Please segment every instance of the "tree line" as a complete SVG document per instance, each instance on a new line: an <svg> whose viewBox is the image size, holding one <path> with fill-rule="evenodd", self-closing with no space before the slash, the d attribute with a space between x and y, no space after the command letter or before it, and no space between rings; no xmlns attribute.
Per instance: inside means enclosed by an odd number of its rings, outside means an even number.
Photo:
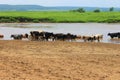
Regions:
<svg viewBox="0 0 120 80"><path fill-rule="evenodd" d="M83 8L79 8L75 10L70 10L74 12L78 12L83 13L87 11ZM94 12L98 13L96 12L100 12L102 11L98 8L92 11ZM110 7L108 11L110 12L114 11L114 7Z"/></svg>

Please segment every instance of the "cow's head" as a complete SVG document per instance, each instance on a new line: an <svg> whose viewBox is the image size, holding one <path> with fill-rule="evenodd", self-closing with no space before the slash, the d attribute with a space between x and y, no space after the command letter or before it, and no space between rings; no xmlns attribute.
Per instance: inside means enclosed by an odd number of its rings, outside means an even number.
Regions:
<svg viewBox="0 0 120 80"><path fill-rule="evenodd" d="M108 36L112 35L110 34L112 33L108 33Z"/></svg>

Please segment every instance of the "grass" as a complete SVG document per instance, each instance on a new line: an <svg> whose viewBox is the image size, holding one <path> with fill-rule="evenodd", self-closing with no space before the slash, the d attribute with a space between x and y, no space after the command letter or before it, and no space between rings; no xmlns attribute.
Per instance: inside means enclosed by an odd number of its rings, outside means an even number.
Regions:
<svg viewBox="0 0 120 80"><path fill-rule="evenodd" d="M28 11L24 12L12 11L4 11L0 12L0 22L53 22L57 23L58 21L58 23L63 22L75 22L73 23L77 22L75 23L79 22L83 23L90 22L94 22L101 23L99 22L108 23L119 23L120 21L120 12L99 12L101 13L89 12L81 13L77 12L63 11L59 12L61 11L40 11L42 12L38 11Z"/></svg>

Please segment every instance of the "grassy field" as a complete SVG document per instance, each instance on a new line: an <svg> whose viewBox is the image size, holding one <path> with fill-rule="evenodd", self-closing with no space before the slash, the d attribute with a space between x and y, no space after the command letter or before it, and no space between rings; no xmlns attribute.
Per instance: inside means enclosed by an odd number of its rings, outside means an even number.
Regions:
<svg viewBox="0 0 120 80"><path fill-rule="evenodd" d="M36 11L29 11L25 12L11 11L4 11L0 12L0 22L57 22L55 23L59 22L57 23L64 22L77 22L75 23L79 22L83 23L90 22L94 22L103 23L101 22L108 23L119 23L120 21L120 12L99 12L101 13L89 12L81 13L77 12L63 11L59 12L61 11L40 11L42 12Z"/></svg>

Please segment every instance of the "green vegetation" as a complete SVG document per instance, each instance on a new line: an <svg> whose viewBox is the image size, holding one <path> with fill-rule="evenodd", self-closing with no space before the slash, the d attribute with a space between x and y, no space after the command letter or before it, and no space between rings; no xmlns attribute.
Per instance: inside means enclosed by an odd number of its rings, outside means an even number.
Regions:
<svg viewBox="0 0 120 80"><path fill-rule="evenodd" d="M108 10L110 11L114 11L114 7L112 7Z"/></svg>
<svg viewBox="0 0 120 80"><path fill-rule="evenodd" d="M95 13L101 12L100 9L96 9L92 12L97 12Z"/></svg>
<svg viewBox="0 0 120 80"><path fill-rule="evenodd" d="M14 22L36 22L34 23L43 22L53 22L57 23L66 22L70 23L71 22L77 23L78 22L84 23L89 22L94 22L103 23L101 22L108 23L119 23L120 21L120 12L101 12L97 13L93 12L86 12L82 13L78 12L66 11L44 11L40 12L34 11L21 12L13 11L3 11L5 12L0 12L0 20L1 24L3 22L9 23Z"/></svg>
<svg viewBox="0 0 120 80"><path fill-rule="evenodd" d="M86 11L82 8L79 8L75 10L71 10L71 11L76 12L84 13Z"/></svg>

